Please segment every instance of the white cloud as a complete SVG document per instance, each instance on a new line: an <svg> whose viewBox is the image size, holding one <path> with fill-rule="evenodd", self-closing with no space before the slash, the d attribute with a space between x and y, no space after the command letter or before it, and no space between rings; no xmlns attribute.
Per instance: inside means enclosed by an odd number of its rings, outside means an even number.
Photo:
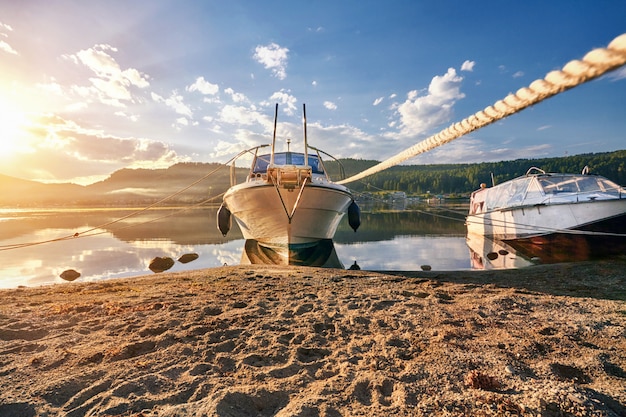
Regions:
<svg viewBox="0 0 626 417"><path fill-rule="evenodd" d="M139 120L139 116L138 115L134 115L126 114L126 113L122 111L118 111L114 113L117 116L128 119L134 122L136 122Z"/></svg>
<svg viewBox="0 0 626 417"><path fill-rule="evenodd" d="M384 99L384 97L380 97L376 99L375 99L373 103L373 106L378 106Z"/></svg>
<svg viewBox="0 0 626 417"><path fill-rule="evenodd" d="M53 81L45 84L41 83L42 84L36 84L36 87L46 93L54 94L59 96L63 95L63 90L60 84L53 80Z"/></svg>
<svg viewBox="0 0 626 417"><path fill-rule="evenodd" d="M312 122L307 124L308 135L309 143L331 154L335 157L340 158L346 157L371 159L372 155L381 155L389 151L389 140L377 136L373 136L355 127L348 124L332 125L325 126L318 122Z"/></svg>
<svg viewBox="0 0 626 417"><path fill-rule="evenodd" d="M264 65L265 68L271 70L274 76L282 80L286 78L286 69L289 49L281 47L274 42L264 46L260 45L255 48L254 60Z"/></svg>
<svg viewBox="0 0 626 417"><path fill-rule="evenodd" d="M107 44L98 44L91 48L80 51L73 55L63 55L64 58L76 64L82 64L91 70L96 76L89 79L92 85L88 87L75 86L73 89L84 97L90 96L96 96L102 103L119 107L124 107L123 101L133 101L133 96L129 87L147 88L150 84L146 75L133 68L122 70L120 66L108 52L117 52L117 49Z"/></svg>
<svg viewBox="0 0 626 417"><path fill-rule="evenodd" d="M426 95L420 95L417 90L410 91L407 95L407 100L398 106L397 111L400 117L400 130L399 135L402 137L413 137L425 133L429 130L449 120L452 113L452 107L457 100L462 99L465 95L460 91L460 87L463 77L459 76L454 68L449 68L446 74L434 77L430 84Z"/></svg>
<svg viewBox="0 0 626 417"><path fill-rule="evenodd" d="M3 51L14 55L18 55L17 51L9 44L7 42L0 40L0 51ZM3 38L8 38L8 34L5 32L9 32L13 31L12 27L9 25L0 22L0 36L5 37Z"/></svg>
<svg viewBox="0 0 626 417"><path fill-rule="evenodd" d="M467 60L465 61L464 61L461 67L461 71L465 71L472 72L474 68L476 62Z"/></svg>
<svg viewBox="0 0 626 417"><path fill-rule="evenodd" d="M296 105L297 101L296 97L291 95L288 90L282 90L274 93L270 96L270 100L274 102L278 102L279 106L286 114L291 115L295 114L297 107Z"/></svg>
<svg viewBox="0 0 626 417"><path fill-rule="evenodd" d="M213 84L207 81L201 76L196 79L194 83L186 87L186 91L192 92L197 91L205 95L216 95L219 91L219 87L217 84Z"/></svg>
<svg viewBox="0 0 626 417"><path fill-rule="evenodd" d="M518 148L511 148L502 143L490 145L481 140L469 136L434 149L426 153L419 155L410 161L411 163L424 164L429 164L435 161L444 161L447 163L472 163L520 159L521 158L538 158L547 156L552 150L552 146L547 144L535 145Z"/></svg>
<svg viewBox="0 0 626 417"><path fill-rule="evenodd" d="M154 101L163 103L167 106L171 108L177 113L185 116L191 118L193 114L191 108L183 102L183 98L177 91L173 91L169 98L165 98L155 93L151 93L151 96Z"/></svg>
<svg viewBox="0 0 626 417"><path fill-rule="evenodd" d="M231 88L227 88L226 90L225 88L225 93L231 96L231 98L235 103L246 102L248 101L247 97L243 94L241 93L237 93Z"/></svg>
<svg viewBox="0 0 626 417"><path fill-rule="evenodd" d="M511 76L514 78L519 78L524 76L524 72L522 71L518 71L516 72Z"/></svg>
<svg viewBox="0 0 626 417"><path fill-rule="evenodd" d="M0 40L0 50L14 55L18 55L17 51L10 46L12 45L10 45L4 41Z"/></svg>
<svg viewBox="0 0 626 417"><path fill-rule="evenodd" d="M74 122L52 114L41 114L33 123L33 128L29 130L29 151L14 155L3 167L11 175L47 182L65 182L70 181L84 184L103 179L117 169L138 167L163 168L187 159L179 157L166 143L140 138L111 136L100 130L85 128Z"/></svg>
<svg viewBox="0 0 626 417"><path fill-rule="evenodd" d="M326 109L331 110L335 110L337 109L337 105L334 103L330 101L325 101L323 104Z"/></svg>
<svg viewBox="0 0 626 417"><path fill-rule="evenodd" d="M267 128L273 123L263 114L258 112L255 107L249 107L229 105L225 105L221 110L219 114L219 121L235 125L247 125L247 126L259 124Z"/></svg>

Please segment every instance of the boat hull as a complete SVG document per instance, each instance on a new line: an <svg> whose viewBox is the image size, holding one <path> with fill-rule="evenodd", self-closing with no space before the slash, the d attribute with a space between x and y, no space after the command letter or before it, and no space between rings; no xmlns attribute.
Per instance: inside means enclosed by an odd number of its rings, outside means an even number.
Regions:
<svg viewBox="0 0 626 417"><path fill-rule="evenodd" d="M545 263L566 262L598 259L626 253L626 213L572 229L572 232L566 233L558 232L542 235L530 236L505 241L517 250L532 258L538 258Z"/></svg>
<svg viewBox="0 0 626 417"><path fill-rule="evenodd" d="M564 262L597 259L626 252L626 199L550 205L503 210L468 216L467 221L468 234L476 234L503 241L528 258L537 258L545 263Z"/></svg>
<svg viewBox="0 0 626 417"><path fill-rule="evenodd" d="M301 188L291 188L277 187L272 184L249 182L232 187L224 196L224 201L241 230L245 239L252 239L263 245L288 248L325 239L332 239L341 220L353 200L350 192L345 187L329 183L319 184L309 184Z"/></svg>
<svg viewBox="0 0 626 417"><path fill-rule="evenodd" d="M496 210L467 216L467 227L468 233L482 235L494 239L509 240L542 236L565 231L578 230L590 232L601 232L623 234L626 230L626 199L616 199L614 200L602 200L585 202L527 206Z"/></svg>

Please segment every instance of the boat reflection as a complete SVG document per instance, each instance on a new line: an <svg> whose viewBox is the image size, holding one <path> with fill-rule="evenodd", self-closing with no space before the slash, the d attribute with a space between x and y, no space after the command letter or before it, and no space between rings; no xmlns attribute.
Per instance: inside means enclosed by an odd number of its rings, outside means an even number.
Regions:
<svg viewBox="0 0 626 417"><path fill-rule="evenodd" d="M589 244L589 238L569 235L553 234L549 236L540 236L512 241L504 241L488 238L482 235L467 233L466 242L470 252L471 269L498 269L521 268L537 264L551 264L597 260L624 253L626 248L617 244L610 246L600 245L594 246Z"/></svg>
<svg viewBox="0 0 626 417"><path fill-rule="evenodd" d="M493 240L481 235L469 233L466 237L466 242L469 249L471 269L502 269L521 268L533 265L539 259L532 260L519 253L512 247L501 241Z"/></svg>
<svg viewBox="0 0 626 417"><path fill-rule="evenodd" d="M581 235L561 233L554 233L549 235L545 235L519 239L508 243L519 252L524 254L532 258L539 258L544 263L572 262L577 261L601 259L626 253L626 242L623 235L617 235L612 236L608 234L586 235Z"/></svg>
<svg viewBox="0 0 626 417"><path fill-rule="evenodd" d="M270 246L266 244L262 244L253 239L246 239L242 253L241 264L287 265L286 264L297 266L308 266L334 268L344 268L343 263L339 260L332 239L324 239L307 244L293 245L289 247L282 246Z"/></svg>

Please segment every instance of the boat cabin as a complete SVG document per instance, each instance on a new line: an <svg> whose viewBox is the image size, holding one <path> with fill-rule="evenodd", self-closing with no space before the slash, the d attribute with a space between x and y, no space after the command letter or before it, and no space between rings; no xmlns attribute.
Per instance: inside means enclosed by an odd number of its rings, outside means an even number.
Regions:
<svg viewBox="0 0 626 417"><path fill-rule="evenodd" d="M249 181L258 181L256 180L268 181L276 185L290 189L301 186L306 182L312 182L314 174L319 178L326 178L325 172L319 155L309 154L306 165L304 153L290 152L274 153L274 158L273 165L271 165L271 154L257 155L254 159L249 177Z"/></svg>

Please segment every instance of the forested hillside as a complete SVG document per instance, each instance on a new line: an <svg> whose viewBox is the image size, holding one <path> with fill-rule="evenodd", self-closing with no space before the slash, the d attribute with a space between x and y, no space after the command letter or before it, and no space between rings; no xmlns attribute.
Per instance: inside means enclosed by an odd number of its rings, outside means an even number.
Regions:
<svg viewBox="0 0 626 417"><path fill-rule="evenodd" d="M566 157L537 159L522 159L507 161L471 164L421 165L407 165L397 166L359 181L348 184L351 189L361 192L365 191L392 190L403 191L409 194L422 194L428 191L434 194L465 194L477 189L482 182L491 185L491 175L493 174L496 184L525 174L529 168L535 166L548 172L579 173L587 165L591 173L602 175L621 185L626 185L626 149L614 152L575 155ZM360 172L374 165L376 161L348 159L342 160L347 176ZM332 167L334 180L338 178L336 167Z"/></svg>
<svg viewBox="0 0 626 417"><path fill-rule="evenodd" d="M157 202L167 196L174 195L166 204L196 204L226 191L230 183L230 173L228 168L218 164L200 163L180 163L165 169L123 169L115 172L106 180L86 186L71 184L44 184L0 175L0 207L35 207L58 206L84 207L99 206L143 206ZM432 194L457 194L466 195L479 187L480 183L491 184L491 173L497 183L525 174L529 167L535 166L550 172L579 172L587 165L591 172L605 176L621 185L626 185L626 149L616 152L579 155L560 158L528 159L490 163L434 165L405 165L395 167L347 185L356 192L379 191L403 191L410 195L423 194L428 191ZM370 160L343 159L342 163L346 177L364 170L379 162ZM334 181L341 178L338 162L327 161L325 165ZM246 168L237 168L237 181L243 181L248 172ZM187 188L209 173L214 173L191 188ZM177 193L185 188L185 193Z"/></svg>

